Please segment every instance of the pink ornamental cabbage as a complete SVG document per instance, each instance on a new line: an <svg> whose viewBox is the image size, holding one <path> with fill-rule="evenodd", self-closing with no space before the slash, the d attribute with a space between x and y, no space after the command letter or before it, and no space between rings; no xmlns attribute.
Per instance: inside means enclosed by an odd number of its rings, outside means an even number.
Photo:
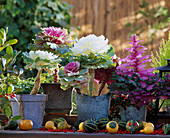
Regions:
<svg viewBox="0 0 170 138"><path fill-rule="evenodd" d="M42 46L46 43L53 43L59 45L66 45L68 46L72 44L71 36L68 34L67 29L63 29L55 27L48 27L44 28L41 28L41 32L40 32L37 34L36 35L35 44L39 46ZM52 48L54 47L52 46L50 48L54 49L57 47Z"/></svg>
<svg viewBox="0 0 170 138"><path fill-rule="evenodd" d="M75 73L79 70L80 66L80 63L78 62L71 62L67 64L64 68L64 73L66 74L71 73Z"/></svg>

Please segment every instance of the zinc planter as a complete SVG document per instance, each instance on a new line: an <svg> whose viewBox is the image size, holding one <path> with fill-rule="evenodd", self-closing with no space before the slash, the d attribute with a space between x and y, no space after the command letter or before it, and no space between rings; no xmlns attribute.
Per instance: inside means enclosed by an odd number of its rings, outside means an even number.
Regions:
<svg viewBox="0 0 170 138"><path fill-rule="evenodd" d="M58 83L41 83L41 88L43 89L43 93L48 95L48 101L46 102L45 111L48 114L59 114L64 115L62 114L67 114L69 115L72 108L72 88L71 88L67 90L65 90L65 91L60 88L60 84Z"/></svg>
<svg viewBox="0 0 170 138"><path fill-rule="evenodd" d="M76 102L77 108L78 120L84 121L88 119L96 119L98 120L103 117L108 117L108 113L109 113L111 97L110 93L105 94L100 96L90 96L82 94L81 95L76 92L75 91Z"/></svg>
<svg viewBox="0 0 170 138"><path fill-rule="evenodd" d="M32 95L26 94L22 94L20 95L16 95L16 99L18 100L19 104L18 104L14 98L12 100L11 98L11 102L12 112L13 116L23 116L24 119L28 119L32 120L33 124L33 128L36 129L41 127L42 125L44 114L45 104L47 100L47 95L43 94Z"/></svg>
<svg viewBox="0 0 170 138"><path fill-rule="evenodd" d="M125 109L122 107L120 107L120 112L121 120L127 121L131 120L135 120L140 122L141 121L146 121L147 111L147 106L145 105L143 105L139 110L136 108L132 106L130 106Z"/></svg>

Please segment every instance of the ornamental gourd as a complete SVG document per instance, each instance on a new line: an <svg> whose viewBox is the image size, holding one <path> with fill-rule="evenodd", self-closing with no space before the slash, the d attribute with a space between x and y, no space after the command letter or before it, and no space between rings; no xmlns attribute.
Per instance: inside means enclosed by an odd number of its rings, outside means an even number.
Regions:
<svg viewBox="0 0 170 138"><path fill-rule="evenodd" d="M12 120L8 121L8 123L4 126L4 130L16 130L18 126L18 125L17 121Z"/></svg>
<svg viewBox="0 0 170 138"><path fill-rule="evenodd" d="M56 128L53 121L47 121L45 124L45 128L47 129L51 129L56 130Z"/></svg>
<svg viewBox="0 0 170 138"><path fill-rule="evenodd" d="M144 127L144 129L140 130L141 133L150 134L154 131L154 125L153 124L149 122L150 123L146 123Z"/></svg>
<svg viewBox="0 0 170 138"><path fill-rule="evenodd" d="M69 125L65 122L62 121L58 123L58 127L57 128L61 130L66 129L68 129L72 126L70 125Z"/></svg>
<svg viewBox="0 0 170 138"><path fill-rule="evenodd" d="M151 126L147 126L142 130L140 130L141 133L150 134L154 131L154 128Z"/></svg>
<svg viewBox="0 0 170 138"><path fill-rule="evenodd" d="M28 130L32 129L33 125L33 122L31 120L27 119L28 120L20 120L19 123L19 128L22 130Z"/></svg>
<svg viewBox="0 0 170 138"><path fill-rule="evenodd" d="M103 130L106 129L106 126L109 121L110 121L109 118L105 117L101 118L100 118L98 122L98 126L99 130Z"/></svg>
<svg viewBox="0 0 170 138"><path fill-rule="evenodd" d="M117 132L119 128L118 123L115 121L111 121L107 123L106 128L108 132L112 134L117 133Z"/></svg>
<svg viewBox="0 0 170 138"><path fill-rule="evenodd" d="M59 118L55 118L51 120L53 121L56 128L58 127L58 123L60 122L64 122L67 123L67 122L64 118L60 117Z"/></svg>
<svg viewBox="0 0 170 138"><path fill-rule="evenodd" d="M126 123L128 122L121 120L119 122L118 120L119 129L124 130L126 130Z"/></svg>
<svg viewBox="0 0 170 138"><path fill-rule="evenodd" d="M126 124L126 129L128 132L133 133L137 131L138 131L139 127L139 123L135 120L129 120Z"/></svg>
<svg viewBox="0 0 170 138"><path fill-rule="evenodd" d="M83 126L83 130L87 133L92 133L96 131L98 131L98 122L95 120L87 119L89 120L84 121Z"/></svg>
<svg viewBox="0 0 170 138"><path fill-rule="evenodd" d="M163 131L165 135L170 134L170 124L164 124L162 128Z"/></svg>

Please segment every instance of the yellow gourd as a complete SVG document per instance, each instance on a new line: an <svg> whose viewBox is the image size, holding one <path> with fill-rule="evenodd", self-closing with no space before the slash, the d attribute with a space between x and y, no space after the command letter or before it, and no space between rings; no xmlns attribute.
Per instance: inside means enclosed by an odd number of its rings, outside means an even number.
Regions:
<svg viewBox="0 0 170 138"><path fill-rule="evenodd" d="M145 124L145 128L147 126L150 126L154 128L154 125L150 122L149 122Z"/></svg>
<svg viewBox="0 0 170 138"><path fill-rule="evenodd" d="M54 123L53 121L47 121L45 125L46 130L47 129L51 129L56 130L56 126L55 128Z"/></svg>
<svg viewBox="0 0 170 138"><path fill-rule="evenodd" d="M19 128L22 130L28 130L32 129L33 125L33 122L30 120L20 120L19 123Z"/></svg>
<svg viewBox="0 0 170 138"><path fill-rule="evenodd" d="M112 133L117 133L117 132L119 128L119 127L116 121L111 121L107 123L106 128L109 133L114 134Z"/></svg>
<svg viewBox="0 0 170 138"><path fill-rule="evenodd" d="M154 131L154 128L153 127L148 125L149 126L144 126L146 127L142 130L140 130L141 133L150 134Z"/></svg>
<svg viewBox="0 0 170 138"><path fill-rule="evenodd" d="M80 131L78 132L83 131L83 126L84 122L81 122L79 125L79 130L77 131Z"/></svg>

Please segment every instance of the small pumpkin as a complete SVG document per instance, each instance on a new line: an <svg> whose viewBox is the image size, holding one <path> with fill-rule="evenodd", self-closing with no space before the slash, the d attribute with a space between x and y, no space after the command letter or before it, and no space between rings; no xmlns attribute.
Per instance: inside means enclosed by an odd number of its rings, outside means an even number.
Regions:
<svg viewBox="0 0 170 138"><path fill-rule="evenodd" d="M130 132L130 133L134 133L134 132L138 131L139 127L139 123L135 120L129 120L126 124L126 130Z"/></svg>
<svg viewBox="0 0 170 138"><path fill-rule="evenodd" d="M45 124L45 128L47 129L51 129L56 130L56 128L53 121L47 121Z"/></svg>
<svg viewBox="0 0 170 138"><path fill-rule="evenodd" d="M22 130L28 130L32 129L33 125L33 124L32 120L26 119L28 120L20 120L19 123L19 128Z"/></svg>
<svg viewBox="0 0 170 138"><path fill-rule="evenodd" d="M117 132L119 128L118 123L115 121L111 121L107 123L106 127L107 131L111 134L117 133Z"/></svg>
<svg viewBox="0 0 170 138"><path fill-rule="evenodd" d="M153 127L148 125L149 126L145 126L143 130L140 130L141 133L150 134L154 131L154 128Z"/></svg>

